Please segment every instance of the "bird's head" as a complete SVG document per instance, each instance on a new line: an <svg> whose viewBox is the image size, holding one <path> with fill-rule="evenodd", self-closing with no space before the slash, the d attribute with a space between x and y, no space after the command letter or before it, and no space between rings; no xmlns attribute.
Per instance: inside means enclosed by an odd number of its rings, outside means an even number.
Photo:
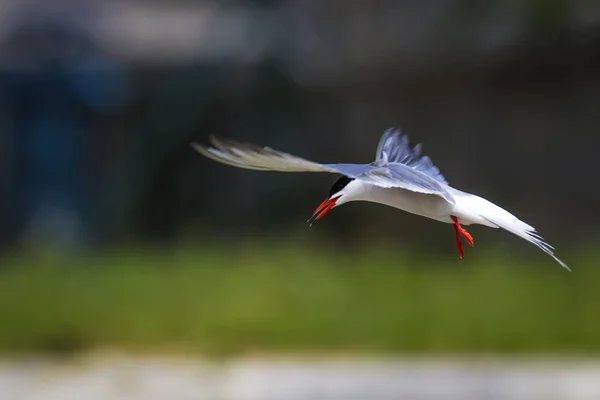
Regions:
<svg viewBox="0 0 600 400"><path fill-rule="evenodd" d="M335 207L352 200L354 190L352 190L352 185L348 185L355 180L346 176L341 176L332 186L329 193L329 196L317 207L308 221L311 225L316 221L320 219L328 212Z"/></svg>

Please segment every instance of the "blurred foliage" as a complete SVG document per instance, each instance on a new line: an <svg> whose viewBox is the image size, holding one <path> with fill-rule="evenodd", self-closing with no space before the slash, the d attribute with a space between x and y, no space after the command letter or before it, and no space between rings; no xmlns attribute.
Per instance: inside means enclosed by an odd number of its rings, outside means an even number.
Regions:
<svg viewBox="0 0 600 400"><path fill-rule="evenodd" d="M570 259L574 272L568 273L542 254L535 262L501 252L473 252L462 262L451 256L439 259L428 253L410 253L384 246L361 252L343 251L317 246L273 242L271 247L207 247L162 254L155 250L131 251L100 257L66 257L42 253L25 255L6 260L0 274L0 347L3 352L54 352L114 348L130 351L200 353L210 355L227 355L256 352L285 351L364 353L420 352L425 353L483 352L600 354L600 293L597 289L600 271L597 267L600 254L596 251Z"/></svg>

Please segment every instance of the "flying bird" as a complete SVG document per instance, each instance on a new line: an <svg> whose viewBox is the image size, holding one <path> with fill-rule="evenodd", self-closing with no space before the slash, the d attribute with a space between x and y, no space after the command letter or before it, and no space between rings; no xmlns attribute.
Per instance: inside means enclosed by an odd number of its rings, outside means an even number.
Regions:
<svg viewBox="0 0 600 400"><path fill-rule="evenodd" d="M241 168L265 171L296 172L327 172L341 175L330 189L329 195L315 210L308 222L311 224L320 219L333 208L352 201L367 201L382 204L452 225L460 259L465 258L461 237L473 248L475 242L463 225L478 224L493 228L501 228L530 242L552 257L563 267L570 271L569 267L554 255L554 248L544 241L534 228L502 208L483 198L451 187L445 178L428 156L423 155L420 144L413 147L407 135L398 129L388 128L378 142L375 161L368 164L339 163L335 164L321 164L270 148L210 136L211 148L192 141L191 146L205 156L221 163Z"/></svg>

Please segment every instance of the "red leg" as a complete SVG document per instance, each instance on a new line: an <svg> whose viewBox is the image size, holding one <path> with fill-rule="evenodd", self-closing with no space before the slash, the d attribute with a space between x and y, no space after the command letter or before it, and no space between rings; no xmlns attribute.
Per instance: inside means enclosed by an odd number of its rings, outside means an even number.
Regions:
<svg viewBox="0 0 600 400"><path fill-rule="evenodd" d="M455 232L455 236L460 258L463 259L464 257L464 251L460 239L459 234L466 240L468 244L472 247L474 246L474 242L472 237L460 224L455 216L450 216L454 222L453 227Z"/></svg>
<svg viewBox="0 0 600 400"><path fill-rule="evenodd" d="M453 226L455 233L456 244L458 249L460 259L463 259L464 257L464 252L462 244L460 240L459 235L458 225L456 222Z"/></svg>

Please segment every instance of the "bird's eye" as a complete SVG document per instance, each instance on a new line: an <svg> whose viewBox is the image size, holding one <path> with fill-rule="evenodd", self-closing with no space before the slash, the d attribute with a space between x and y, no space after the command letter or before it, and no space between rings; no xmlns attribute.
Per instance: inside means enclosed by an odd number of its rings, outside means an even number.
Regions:
<svg viewBox="0 0 600 400"><path fill-rule="evenodd" d="M352 179L347 177L348 176L341 176L333 185L330 190L329 197L331 197L335 194L342 190L348 183L352 181Z"/></svg>

